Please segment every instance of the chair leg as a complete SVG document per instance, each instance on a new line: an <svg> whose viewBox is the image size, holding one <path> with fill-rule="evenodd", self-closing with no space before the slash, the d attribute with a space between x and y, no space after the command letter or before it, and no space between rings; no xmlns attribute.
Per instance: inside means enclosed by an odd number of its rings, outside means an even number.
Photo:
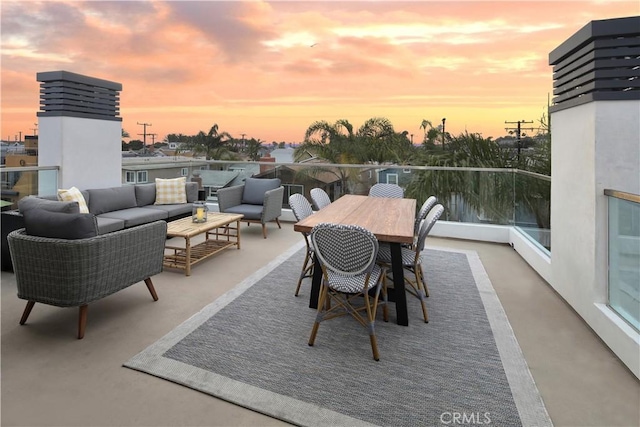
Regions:
<svg viewBox="0 0 640 427"><path fill-rule="evenodd" d="M309 346L313 346L315 341L319 326L322 316L323 307L325 307L326 300L328 297L328 286L321 286L320 294L318 302L317 314L308 343Z"/></svg>
<svg viewBox="0 0 640 427"><path fill-rule="evenodd" d="M430 297L429 293L426 280L424 276L421 264L419 266L420 275L422 283L424 287L426 297Z"/></svg>
<svg viewBox="0 0 640 427"><path fill-rule="evenodd" d="M423 313L423 317L426 324L429 322L428 318L428 314L425 300L428 295L426 288L424 284L422 271L419 265L415 270L416 288L416 294L420 300Z"/></svg>
<svg viewBox="0 0 640 427"><path fill-rule="evenodd" d="M158 297L152 282L151 278L148 278L144 280L147 287L154 301L158 301Z"/></svg>
<svg viewBox="0 0 640 427"><path fill-rule="evenodd" d="M280 229L281 229L281 225L278 218L275 219L275 220L279 228Z"/></svg>
<svg viewBox="0 0 640 427"><path fill-rule="evenodd" d="M24 325L26 322L29 316L31 311L35 304L35 301L28 301L24 310L20 321L20 325Z"/></svg>
<svg viewBox="0 0 640 427"><path fill-rule="evenodd" d="M87 306L86 304L79 307L78 333L78 339L83 339L85 333L87 318L88 304Z"/></svg>
<svg viewBox="0 0 640 427"><path fill-rule="evenodd" d="M368 324L370 339L371 346L374 360L379 361L379 354L377 344L377 339L375 333L375 312L372 308L370 299L369 295L365 292L364 297L366 308ZM376 297L373 302L373 304L377 304L378 297Z"/></svg>
<svg viewBox="0 0 640 427"><path fill-rule="evenodd" d="M308 265L311 257L308 251L307 253L306 251L305 258L299 280L296 287L295 296L298 296L300 288L301 288L302 281L305 277L309 277L307 275L308 269L309 271L311 267L313 267Z"/></svg>
<svg viewBox="0 0 640 427"><path fill-rule="evenodd" d="M377 346L377 340L375 334L370 334L370 339L373 355L373 357L375 361L379 361L379 354Z"/></svg>
<svg viewBox="0 0 640 427"><path fill-rule="evenodd" d="M267 237L267 233L266 224L262 224L262 226L263 238L266 239Z"/></svg>

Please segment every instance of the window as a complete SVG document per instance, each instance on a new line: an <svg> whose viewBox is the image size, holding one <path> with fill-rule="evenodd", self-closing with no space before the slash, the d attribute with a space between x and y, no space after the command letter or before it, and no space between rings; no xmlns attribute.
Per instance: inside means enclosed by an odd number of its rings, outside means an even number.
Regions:
<svg viewBox="0 0 640 427"><path fill-rule="evenodd" d="M405 168L403 169L403 173L407 174L411 173L411 169Z"/></svg>
<svg viewBox="0 0 640 427"><path fill-rule="evenodd" d="M135 183L136 181L135 176L136 178L136 175L134 171L126 171L125 178L125 182L128 183Z"/></svg>
<svg viewBox="0 0 640 427"><path fill-rule="evenodd" d="M189 175L189 171L188 168L181 168L181 176L187 176Z"/></svg>
<svg viewBox="0 0 640 427"><path fill-rule="evenodd" d="M388 174L386 175L387 183L392 184L398 184L398 174Z"/></svg>
<svg viewBox="0 0 640 427"><path fill-rule="evenodd" d="M147 171L138 171L137 174L137 183L146 183L148 180L148 175Z"/></svg>
<svg viewBox="0 0 640 427"><path fill-rule="evenodd" d="M301 185L283 184L284 190L285 188L284 195L283 199L284 198L283 202L288 208L288 201L289 197L293 194L299 193L304 195L304 186Z"/></svg>

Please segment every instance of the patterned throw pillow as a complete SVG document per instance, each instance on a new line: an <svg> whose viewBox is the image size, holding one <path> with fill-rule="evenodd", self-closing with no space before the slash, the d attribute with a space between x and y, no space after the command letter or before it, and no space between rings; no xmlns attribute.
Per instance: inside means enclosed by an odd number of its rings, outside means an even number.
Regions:
<svg viewBox="0 0 640 427"><path fill-rule="evenodd" d="M156 178L156 192L155 205L157 205L187 203L186 192L186 177L180 177L182 178L168 179L164 179Z"/></svg>
<svg viewBox="0 0 640 427"><path fill-rule="evenodd" d="M83 195L77 187L72 187L68 190L62 189L58 189L57 194L59 201L64 201L68 202L70 201L74 201L78 202L79 208L79 213L89 213L89 210Z"/></svg>

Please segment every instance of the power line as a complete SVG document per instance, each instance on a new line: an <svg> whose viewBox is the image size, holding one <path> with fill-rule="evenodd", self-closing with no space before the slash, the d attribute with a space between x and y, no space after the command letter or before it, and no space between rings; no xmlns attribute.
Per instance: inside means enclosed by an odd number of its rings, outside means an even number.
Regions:
<svg viewBox="0 0 640 427"><path fill-rule="evenodd" d="M527 135L522 132L525 130L534 131L535 129L533 127L527 128L522 127L523 124L531 124L535 122L531 121L518 120L520 121L513 122L505 121L505 124L517 124L516 128L512 127L505 127L505 129L509 134L513 134L515 131L517 142L517 158L518 162L520 161L521 147L521 137Z"/></svg>
<svg viewBox="0 0 640 427"><path fill-rule="evenodd" d="M147 133L146 130L147 126L152 126L152 124L150 123L141 123L137 122L138 125L142 125L143 127L143 133L137 135L143 135L143 145L146 150L146 137Z"/></svg>

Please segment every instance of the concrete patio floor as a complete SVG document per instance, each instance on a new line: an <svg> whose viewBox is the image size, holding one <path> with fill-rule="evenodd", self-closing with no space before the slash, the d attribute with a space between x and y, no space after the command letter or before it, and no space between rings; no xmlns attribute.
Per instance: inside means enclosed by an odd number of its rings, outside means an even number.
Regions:
<svg viewBox="0 0 640 427"><path fill-rule="evenodd" d="M122 367L122 363L157 340L212 301L302 239L290 223L283 223L282 231L274 224L268 224L268 239L264 240L259 226L242 224L242 248L227 250L194 267L191 276L168 270L152 278L160 299L154 303L142 282L89 306L86 336L83 340L75 339L78 309L65 309L36 304L26 326L17 324L26 302L17 298L13 273L1 272L1 422L3 426L273 426L285 423L173 383ZM576 314L519 256L510 246L459 240L428 238L427 245L477 251L500 299L555 426L640 426L640 383ZM294 293L295 283L283 283L283 292ZM302 288L300 298L308 297L309 281Z"/></svg>

